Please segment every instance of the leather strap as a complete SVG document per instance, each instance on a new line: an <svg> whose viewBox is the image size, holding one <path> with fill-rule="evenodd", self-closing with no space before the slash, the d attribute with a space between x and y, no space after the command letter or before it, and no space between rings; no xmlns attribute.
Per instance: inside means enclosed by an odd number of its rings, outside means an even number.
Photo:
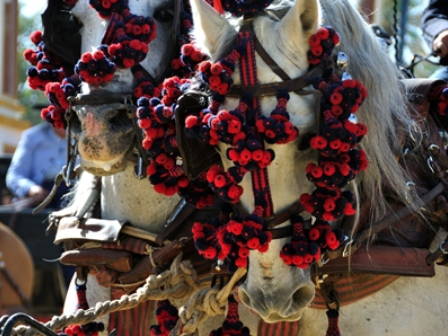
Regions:
<svg viewBox="0 0 448 336"><path fill-rule="evenodd" d="M296 201L284 210L269 217L264 217L263 220L267 225L271 229L289 220L292 216L297 215L304 211L303 205L298 201ZM245 217L249 214L240 203L232 205L234 211L237 215Z"/></svg>
<svg viewBox="0 0 448 336"><path fill-rule="evenodd" d="M429 254L426 258L426 262L429 264L439 263L443 265L447 266L446 261L446 260L448 256L448 235L443 242L439 245L439 248L435 251Z"/></svg>
<svg viewBox="0 0 448 336"><path fill-rule="evenodd" d="M286 209L279 213L273 215L272 217L264 218L264 222L266 223L269 228L273 228L283 223L291 218L292 216L297 215L304 211L304 208L302 204L298 201L294 203Z"/></svg>
<svg viewBox="0 0 448 336"><path fill-rule="evenodd" d="M445 81L441 79L417 78L412 78L410 79L402 79L401 82L403 85L408 99L412 104L422 105L432 89L438 85L446 85Z"/></svg>
<svg viewBox="0 0 448 336"><path fill-rule="evenodd" d="M310 80L311 78L319 76L323 74L323 69L319 67L316 67L304 75L294 79L287 80L280 82L269 83L265 84L261 84L253 86L241 86L233 85L226 97L239 98L248 94L255 98L259 98L269 96L276 96L279 90L286 90L289 92L298 92L304 88L310 85Z"/></svg>
<svg viewBox="0 0 448 336"><path fill-rule="evenodd" d="M262 59L270 68L274 72L282 79L282 82L278 82L251 86L238 86L234 85L226 96L228 97L239 98L248 94L255 98L270 96L276 96L279 90L286 90L289 92L295 92L297 93L304 88L310 85L310 78L321 76L324 70L320 67L316 67L309 71L304 75L294 79L291 79L286 73L265 50L257 38L254 32L251 18L249 18L243 28L253 33L254 45L255 50Z"/></svg>
<svg viewBox="0 0 448 336"><path fill-rule="evenodd" d="M386 228L392 224L411 214L413 210L405 205L404 207L380 221L370 226L370 228L360 232L351 240L344 241L339 248L333 251L329 250L326 254L327 257L332 260L342 256L346 257L349 255L353 255L356 250L360 247L365 240ZM433 188L421 197L423 204L427 204L434 199L447 188L441 181Z"/></svg>
<svg viewBox="0 0 448 336"><path fill-rule="evenodd" d="M104 92L99 93L91 94L78 94L75 96L68 97L68 101L71 106L82 105L102 105L111 104L115 103L124 104L126 100L132 97L132 93L122 93Z"/></svg>
<svg viewBox="0 0 448 336"><path fill-rule="evenodd" d="M286 73L275 61L266 51L261 44L256 36L256 34L254 34L254 46L255 50L263 60L270 68L273 72L277 74L283 81L286 81L291 79ZM253 26L251 25L252 26L252 30L253 30Z"/></svg>
<svg viewBox="0 0 448 336"><path fill-rule="evenodd" d="M292 225L288 225L288 226L280 228L273 228L266 230L270 232L271 232L273 240L278 239L289 237L291 237L293 233L293 227Z"/></svg>
<svg viewBox="0 0 448 336"><path fill-rule="evenodd" d="M142 280L147 278L149 275L157 273L157 267L162 265L166 262L171 262L182 250L182 244L178 241L174 241L169 244L161 248L154 251L149 257L143 258L128 272L120 275L118 278L119 283L125 284L136 283Z"/></svg>
<svg viewBox="0 0 448 336"><path fill-rule="evenodd" d="M185 200L181 200L176 207L172 213L172 214L168 220L164 230L156 237L156 242L159 246L163 245L165 240L175 231L179 229L180 227L186 220L195 210L195 206L186 202Z"/></svg>
<svg viewBox="0 0 448 336"><path fill-rule="evenodd" d="M397 275L402 276L414 276L431 277L435 275L434 264L427 264L426 259L429 253L428 249L410 247L380 246L366 246L364 245L348 258L341 257L331 260L323 266L312 269L315 275L320 276L324 274L361 273Z"/></svg>
<svg viewBox="0 0 448 336"><path fill-rule="evenodd" d="M129 252L121 250L109 250L101 248L90 248L88 249L76 249L63 252L59 260L63 265L84 266L105 266L119 272L128 272L132 270L133 264L133 260L132 256Z"/></svg>

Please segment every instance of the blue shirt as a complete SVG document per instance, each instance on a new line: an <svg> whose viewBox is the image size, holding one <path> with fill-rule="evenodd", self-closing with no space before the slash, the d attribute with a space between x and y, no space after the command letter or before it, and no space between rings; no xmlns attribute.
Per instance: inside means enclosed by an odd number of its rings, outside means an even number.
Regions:
<svg viewBox="0 0 448 336"><path fill-rule="evenodd" d="M16 197L21 198L25 197L32 186L37 185L43 186L44 181L53 181L55 177L66 163L67 147L67 141L65 138L61 139L52 129L51 125L47 123L42 123L23 132L21 139L15 152L10 166L7 173L6 180L7 187Z"/></svg>

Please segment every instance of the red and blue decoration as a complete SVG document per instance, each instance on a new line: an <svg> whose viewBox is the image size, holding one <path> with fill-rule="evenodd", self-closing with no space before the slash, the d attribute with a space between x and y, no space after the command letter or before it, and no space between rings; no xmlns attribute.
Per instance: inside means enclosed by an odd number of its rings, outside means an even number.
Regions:
<svg viewBox="0 0 448 336"><path fill-rule="evenodd" d="M260 1L246 0L213 0L213 4L215 9L221 14L223 14L225 10L230 13L234 16L237 17L250 13L255 15L263 13L264 9L268 7L274 0L264 0Z"/></svg>
<svg viewBox="0 0 448 336"><path fill-rule="evenodd" d="M70 76L72 77L67 77L63 79L61 83L57 82L53 82L49 83L45 86L45 94L52 105L56 106L64 110L69 109L68 97L77 95L77 89L80 83L79 79L75 76Z"/></svg>
<svg viewBox="0 0 448 336"><path fill-rule="evenodd" d="M116 69L116 64L110 61L106 56L105 51L108 52L103 48L104 51L101 50L98 50L92 53L87 52L83 54L78 62L75 67L75 73L79 76L80 80L92 85L100 85L104 83L112 80Z"/></svg>
<svg viewBox="0 0 448 336"><path fill-rule="evenodd" d="M83 325L73 325L65 327L62 331L66 334L70 336L98 336L100 332L105 330L103 323L99 322L93 322ZM80 309L87 310L89 307L86 297L86 285L84 284L78 285L77 283L76 288L77 296L78 300L78 304L77 308Z"/></svg>
<svg viewBox="0 0 448 336"><path fill-rule="evenodd" d="M339 36L332 27L327 26L323 26L318 29L316 33L309 38L309 42L310 48L308 52L308 60L311 66L315 66L320 64L324 60L328 58L332 53L334 49L340 42Z"/></svg>
<svg viewBox="0 0 448 336"><path fill-rule="evenodd" d="M322 79L315 82L315 87L322 91L321 107L323 111L323 121L322 132L311 139L310 144L311 148L317 151L319 155L317 164L309 163L306 169L307 178L317 186L313 194L304 194L299 198L307 211L317 218L326 221L334 221L345 215L353 215L355 211L352 207L354 197L351 192L341 190L361 171L366 170L368 163L365 152L357 147L362 138L367 132L367 128L364 124L351 122L351 115L357 111L367 95L365 88L358 82L352 79L341 81L337 79L330 84Z"/></svg>
<svg viewBox="0 0 448 336"><path fill-rule="evenodd" d="M41 115L42 119L46 121L56 128L62 129L66 128L66 122L64 117L65 111L65 110L60 107L53 105L51 105L41 110Z"/></svg>
<svg viewBox="0 0 448 336"><path fill-rule="evenodd" d="M138 104L137 116L139 125L144 132L143 147L148 151L151 161L147 169L150 181L157 192L168 196L179 194L199 209L206 207L214 203L215 198L208 184L205 173L194 181L189 181L183 172L175 134L174 107L178 97L191 85L187 78L192 77L199 63L207 58L190 43L190 31L192 27L192 17L184 8L181 12L181 23L178 38L181 54L172 61L172 73L182 75L172 77L157 85L149 78L145 77L143 67L139 64L145 57L149 50L148 44L156 37L156 23L153 18L140 16L131 13L126 0L90 0L90 5L97 10L99 17L110 20L102 42L96 51L83 54L73 69L67 69L50 53L46 51L41 32L36 32L31 35L31 40L36 46L36 50L28 49L24 54L24 58L34 66L28 70L28 82L31 88L43 90L52 105L41 111L42 118L57 128L65 128L67 124L64 118L65 110L69 107L68 97L77 95L81 81L97 86L111 81L117 68L130 68L136 80L137 85L133 91L133 97ZM66 2L72 6L76 5L76 0ZM189 6L184 6L188 10Z"/></svg>
<svg viewBox="0 0 448 336"><path fill-rule="evenodd" d="M64 68L62 64L56 56L52 55L45 50L45 45L42 39L42 31L35 31L29 37L36 47L36 49L26 49L23 54L24 59L31 63L32 67L28 68L27 73L27 81L30 87L34 90L45 90L45 86L49 83L54 82L60 82L67 74L71 74L73 71L70 72L68 69Z"/></svg>
<svg viewBox="0 0 448 336"><path fill-rule="evenodd" d="M443 90L441 90L439 97L439 101L437 105L437 110L440 115L443 116L447 115L448 109L448 87L444 86Z"/></svg>
<svg viewBox="0 0 448 336"><path fill-rule="evenodd" d="M256 85L256 73L243 73L247 63L254 62L252 35L246 32L238 35L236 46L230 55L213 64L207 61L200 64L199 69L201 78L213 92L211 105L196 115L192 115L186 118L186 134L213 145L224 143L231 146L227 150L227 157L235 165L226 171L217 166L211 167L206 177L212 189L227 203L238 203L243 191L239 184L247 171L252 174L256 211L243 220L231 218L227 221L214 219L206 223L195 223L193 234L195 245L201 255L209 259L217 258L227 262L229 271L246 266L248 251L252 249L267 250L270 237L263 223L263 216L273 215L269 191L269 183L266 168L275 158L274 151L264 149L264 143L275 144L286 144L298 138L298 130L290 121L287 105L289 94L279 89L277 96L277 105L268 117L261 115L258 101L249 95L242 97L236 108L230 111L218 109L233 84L232 77L237 62L241 62L241 80L244 85ZM310 229L304 229L302 216L292 216L291 223L294 232L290 242L283 247L280 254L283 261L288 265L305 268L319 259L328 250L336 250L344 239L342 230L331 228L330 221L334 221L345 215L353 215L355 211L353 207L354 197L352 192L342 190L361 171L365 170L368 164L365 152L357 146L367 131L366 125L356 122L354 115L367 96L366 90L358 81L350 79L342 80L335 75L326 75L330 78L313 79L311 84L322 93L321 104L323 123L317 135L310 139L310 147L318 152L318 162L309 164L306 169L306 177L317 186L311 194L302 194L299 199L306 211L317 219ZM330 27L321 27L310 39L310 50L308 54L310 66L325 66L323 61L327 60L339 42L339 35ZM248 228L256 228L247 235ZM261 244L253 244L256 238Z"/></svg>
<svg viewBox="0 0 448 336"><path fill-rule="evenodd" d="M312 264L320 259L322 254L329 249L334 250L340 246L340 242L345 238L342 230L338 228L334 229L328 224L330 223L317 219L310 229L304 229L304 219L300 216L295 216L291 219L291 223L293 226L293 234L289 243L285 244L280 252L280 256L287 265L295 266L299 268L305 269Z"/></svg>
<svg viewBox="0 0 448 336"><path fill-rule="evenodd" d="M337 309L328 309L326 312L327 317L328 321L328 325L326 333L326 336L341 336L340 330L338 325L339 315L339 310Z"/></svg>
<svg viewBox="0 0 448 336"><path fill-rule="evenodd" d="M250 336L250 332L249 328L244 326L239 317L238 310L238 303L231 294L228 299L228 311L225 320L220 328L216 330L211 331L210 336Z"/></svg>
<svg viewBox="0 0 448 336"><path fill-rule="evenodd" d="M195 222L192 230L195 246L199 253L207 259L213 259L217 258L226 262L228 271L232 273L239 268L243 268L247 266L247 261L250 250L256 250L262 253L268 250L272 237L265 224L261 216L263 212L262 207L258 206L254 213L242 218L234 216L224 223L217 217L206 223Z"/></svg>
<svg viewBox="0 0 448 336"><path fill-rule="evenodd" d="M162 300L157 302L157 306L156 313L157 325L150 326L150 336L169 336L170 332L175 326L179 318L178 316L178 312L177 308L172 305L169 300Z"/></svg>
<svg viewBox="0 0 448 336"><path fill-rule="evenodd" d="M138 108L137 113L138 123L140 127L144 132L143 147L148 151L151 161L147 168L147 172L156 192L169 196L178 194L186 198L187 201L194 204L199 210L214 203L214 197L205 179L205 174L199 177L196 181L192 182L185 176L181 165L177 161L180 156L177 145L174 116L173 109L178 97L190 86L190 81L186 79L181 79L177 77L172 77L164 81L161 88L157 88L163 95L163 99L155 98L149 98L150 94L145 95L142 86L138 86L134 93L138 90L143 94L137 101ZM149 83L147 83L150 92L157 90Z"/></svg>

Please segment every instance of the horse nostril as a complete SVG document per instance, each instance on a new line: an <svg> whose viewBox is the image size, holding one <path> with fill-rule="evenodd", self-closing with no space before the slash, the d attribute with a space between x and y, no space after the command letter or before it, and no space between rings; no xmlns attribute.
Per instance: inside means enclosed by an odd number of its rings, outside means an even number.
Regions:
<svg viewBox="0 0 448 336"><path fill-rule="evenodd" d="M314 298L315 294L315 290L314 286L310 285L307 284L299 288L293 293L291 298L293 302L300 305L301 306L307 306Z"/></svg>
<svg viewBox="0 0 448 336"><path fill-rule="evenodd" d="M243 302L246 306L251 307L251 300L249 296L245 290L243 288L239 287L238 292L239 299Z"/></svg>
<svg viewBox="0 0 448 336"><path fill-rule="evenodd" d="M111 109L107 111L106 110L104 117L106 120L111 121L115 118L117 118L118 114L119 114L119 110L115 109Z"/></svg>

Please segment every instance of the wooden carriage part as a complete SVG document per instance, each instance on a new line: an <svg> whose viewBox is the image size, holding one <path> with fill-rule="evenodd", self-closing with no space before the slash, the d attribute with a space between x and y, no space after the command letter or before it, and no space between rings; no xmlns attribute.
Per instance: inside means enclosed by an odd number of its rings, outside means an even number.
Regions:
<svg viewBox="0 0 448 336"><path fill-rule="evenodd" d="M0 222L0 312L11 314L9 313L28 309L30 304L34 282L34 266L31 254L22 240L9 228L4 224Z"/></svg>

